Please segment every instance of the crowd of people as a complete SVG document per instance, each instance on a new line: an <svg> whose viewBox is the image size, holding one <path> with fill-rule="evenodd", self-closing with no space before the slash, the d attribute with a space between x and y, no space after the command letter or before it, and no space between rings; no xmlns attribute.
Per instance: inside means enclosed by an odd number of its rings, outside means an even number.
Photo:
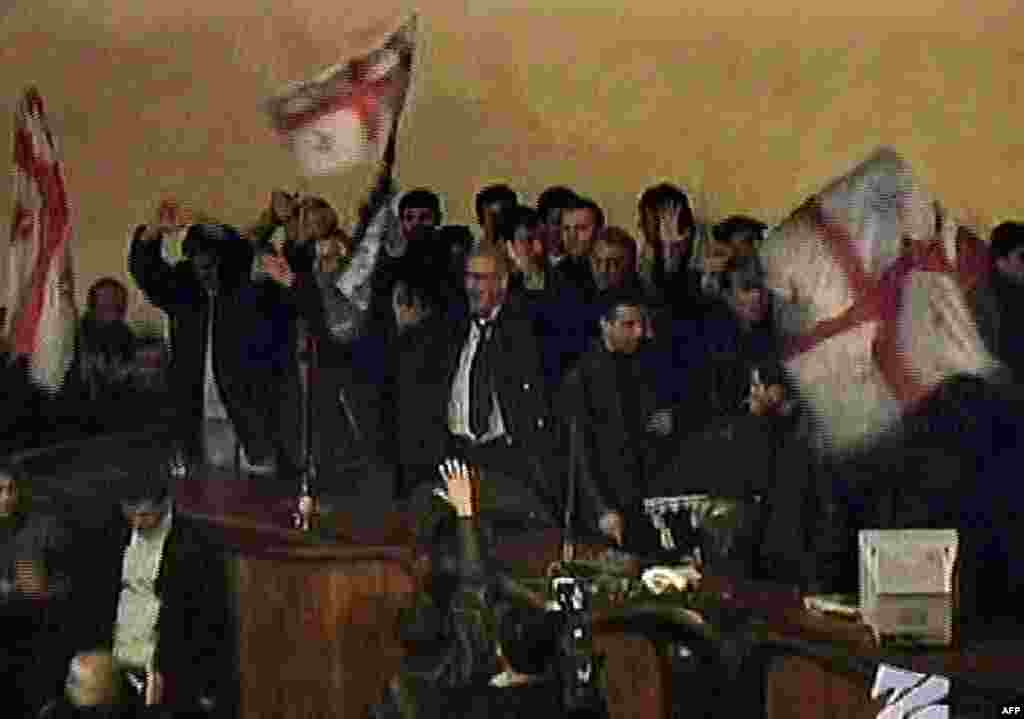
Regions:
<svg viewBox="0 0 1024 719"><path fill-rule="evenodd" d="M809 450L814 421L784 370L780 340L757 251L770 235L764 222L739 214L710 225L698 222L687 194L672 184L653 185L640 195L638 231L608 224L600 205L569 187L550 187L530 206L508 185L490 185L475 195L476 227L445 224L440 195L426 187L399 194L387 166L350 234L341 228L337 212L321 198L274 191L266 212L247 229L205 221L183 228L166 219L133 231L127 269L136 285L169 319L170 338L135 336L125 322L127 290L119 281L105 277L90 288L74 362L60 395L48 398L31 389L18 362L5 361L9 450L43 442L37 426L71 424L86 433L112 433L133 426L141 408L164 407L179 439L178 454L191 468L212 465L294 481L315 461L321 491L329 492L338 468L360 461L393 469L395 499L422 511L435 500L438 464L455 456L480 472L478 509L493 535L562 525L571 504L574 528L642 556L660 552L659 535L643 511L644 498L706 492L758 507L758 533L741 558L745 572L812 588L841 582L852 528L871 525L873 509L846 503ZM134 590L107 603L117 608L114 629L95 639L151 692L162 680L153 673L153 606L161 606L160 643L183 631L169 622L203 623L191 636L215 637L220 608L180 609L196 596L159 588L165 562L184 573L203 568L179 556L204 554L160 490L122 500L133 531L122 537L122 578L109 584ZM1024 354L1014 308L1024 288L1024 224L1009 222L996 227L989 244L990 280L972 290L970 303L988 348L1019 378ZM5 546L5 596L64 592L56 569L21 565ZM203 681L218 670L197 670L192 648L157 651L172 672L194 707L213 700ZM13 506L0 510L4 538L32 536L32 557L60 556L56 534L43 526L17 524ZM163 243L183 230L182 261L169 262ZM110 661L103 652L79 658L78 671ZM0 474L0 499L14 475ZM163 548L174 536L182 552Z"/></svg>

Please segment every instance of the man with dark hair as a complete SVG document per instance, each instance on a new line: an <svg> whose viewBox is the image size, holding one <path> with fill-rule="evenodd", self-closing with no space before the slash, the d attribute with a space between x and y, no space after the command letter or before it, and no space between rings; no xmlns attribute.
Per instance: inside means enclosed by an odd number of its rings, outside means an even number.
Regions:
<svg viewBox="0 0 1024 719"><path fill-rule="evenodd" d="M408 240L418 226L435 227L442 225L443 219L440 199L437 194L426 188L417 188L404 194L399 201L398 214L402 233Z"/></svg>
<svg viewBox="0 0 1024 719"><path fill-rule="evenodd" d="M636 290L623 289L606 295L602 307L599 338L568 375L560 395L560 405L576 436L577 456L581 490L601 532L617 542L642 553L654 549L651 526L642 513L642 504L657 456L664 452L663 440L678 430L683 418L675 408L666 405L656 376L651 376L654 365L644 346L649 331L648 300Z"/></svg>
<svg viewBox="0 0 1024 719"><path fill-rule="evenodd" d="M511 287L536 291L545 289L547 276L546 265L538 231L540 226L538 212L527 206L518 205L503 212L498 219L497 238L506 252L512 265L512 278Z"/></svg>
<svg viewBox="0 0 1024 719"><path fill-rule="evenodd" d="M518 197L515 191L505 184L494 184L481 189L475 197L475 209L477 221L483 232L483 242L497 243L497 232L499 219L502 212L518 206Z"/></svg>
<svg viewBox="0 0 1024 719"><path fill-rule="evenodd" d="M548 387L558 387L564 374L586 348L585 300L580 292L563 278L545 259L540 234L540 218L532 208L520 206L501 215L499 237L513 266L509 287L510 296L522 301L535 322L535 333L540 341Z"/></svg>
<svg viewBox="0 0 1024 719"><path fill-rule="evenodd" d="M561 221L562 212L576 202L577 196L570 188L563 186L553 186L543 191L537 201L537 210L539 217L542 242L549 262L552 266L556 266L565 256L565 250L562 236Z"/></svg>
<svg viewBox="0 0 1024 719"><path fill-rule="evenodd" d="M84 421L90 431L101 432L113 430L122 422L138 422L138 417L124 403L132 399L136 374L134 363L138 342L125 320L128 301L126 286L112 277L103 277L89 288L87 308L79 323L75 358L70 368L64 389L64 397L69 402L68 410Z"/></svg>
<svg viewBox="0 0 1024 719"><path fill-rule="evenodd" d="M987 346L994 355L1008 366L1016 383L1024 381L1024 335L1018 327L1024 301L1024 223L1014 222L1003 222L992 231L990 244L991 266L988 283L978 287L971 295L980 332Z"/></svg>
<svg viewBox="0 0 1024 719"><path fill-rule="evenodd" d="M163 705L178 711L212 710L219 702L222 706L232 701L227 659L231 638L227 600L226 569L220 556L193 521L176 510L171 491L171 463L159 461L120 487L119 502L124 521L109 551L93 603L92 633L83 640L84 650L93 651L98 647L110 649L134 692L136 705Z"/></svg>
<svg viewBox="0 0 1024 719"><path fill-rule="evenodd" d="M736 257L749 257L755 255L762 241L767 224L746 215L732 215L715 225L712 231L713 236L716 240L728 244L733 248Z"/></svg>
<svg viewBox="0 0 1024 719"><path fill-rule="evenodd" d="M186 260L170 267L161 256L161 241L168 228L160 226L139 226L131 246L128 269L149 300L170 316L173 357L169 378L172 390L180 402L181 434L188 454L216 466L241 467L247 471L267 473L279 467L285 475L301 467L301 390L297 357L297 319L301 316L315 329L323 326L323 305L312 269L314 252L310 244L285 248L285 256L265 255L261 263L269 281L252 280L253 247L232 228L222 225L191 225L182 246Z"/></svg>
<svg viewBox="0 0 1024 719"><path fill-rule="evenodd" d="M32 510L25 498L23 474L19 467L3 463L0 467L0 636L4 637L0 654L0 686L3 690L5 709L12 716L23 716L26 711L38 709L43 700L52 695L59 669L51 670L49 664L55 657L63 662L53 629L60 624L53 621L60 603L69 598L71 586L69 575L69 536L66 529L55 518Z"/></svg>
<svg viewBox="0 0 1024 719"><path fill-rule="evenodd" d="M594 201L588 198L578 198L573 204L562 211L562 223L563 241L567 258L558 264L557 271L560 276L577 287L584 295L593 292L593 280L590 272L589 259L595 236L604 227L604 213Z"/></svg>
<svg viewBox="0 0 1024 719"><path fill-rule="evenodd" d="M628 289L640 291L642 287L636 268L637 264L637 248L635 240L624 229L614 226L602 227L597 234L589 259L594 286L600 292Z"/></svg>
<svg viewBox="0 0 1024 719"><path fill-rule="evenodd" d="M681 189L665 182L647 189L641 196L638 207L640 217L641 237L638 268L647 290L660 296L674 316L681 318L695 318L701 315L705 306L700 300L700 274L693 268L698 229L688 197ZM720 272L725 266L712 268Z"/></svg>
<svg viewBox="0 0 1024 719"><path fill-rule="evenodd" d="M567 254L574 258L584 258L588 256L596 233L604 226L605 220L603 211L595 201L589 198L578 198L573 204L563 210L562 222L563 238Z"/></svg>

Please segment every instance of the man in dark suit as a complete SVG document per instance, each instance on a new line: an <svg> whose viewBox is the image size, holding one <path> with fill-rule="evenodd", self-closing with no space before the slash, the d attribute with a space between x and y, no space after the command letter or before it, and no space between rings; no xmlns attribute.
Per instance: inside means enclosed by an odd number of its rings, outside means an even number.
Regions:
<svg viewBox="0 0 1024 719"><path fill-rule="evenodd" d="M503 249L486 244L471 251L464 266L469 313L458 312L421 328L400 362L398 428L401 460L407 484L428 498L438 463L447 456L457 456L481 469L481 515L510 518L517 527L530 525L555 526L562 494L555 479L553 423L541 356L531 316L517 303L508 303L509 263Z"/></svg>
<svg viewBox="0 0 1024 719"><path fill-rule="evenodd" d="M97 575L90 619L96 632L83 636L84 649L109 648L124 671L127 685L134 688L138 704L161 705L181 712L210 711L231 701L228 655L231 640L225 568L219 554L192 520L177 512L170 494L170 466L161 464L120 493L120 509L127 521L118 524L105 565Z"/></svg>
<svg viewBox="0 0 1024 719"><path fill-rule="evenodd" d="M586 502L587 513L594 517L601 532L618 543L640 552L656 551L656 539L649 521L642 515L642 501L647 495L648 484L660 457L667 456L674 435L687 428L689 419L667 388L664 357L644 342L649 336L648 300L637 290L623 288L604 297L600 323L601 336L567 376L558 403L568 421L574 423L579 450L575 456L580 472L579 493Z"/></svg>
<svg viewBox="0 0 1024 719"><path fill-rule="evenodd" d="M148 299L170 316L173 360L170 370L171 386L180 403L183 439L190 453L213 464L233 465L235 444L240 445L242 461L255 471L277 468L294 471L301 463L301 390L297 357L297 319L302 316L316 332L323 328L323 306L312 270L311 252L285 246L285 257L270 255L260 260L267 278L255 282L252 277L253 249L232 227L206 224L190 226L183 245L186 260L171 267L161 256L161 239L168 228L158 226L140 227L131 245L128 269Z"/></svg>

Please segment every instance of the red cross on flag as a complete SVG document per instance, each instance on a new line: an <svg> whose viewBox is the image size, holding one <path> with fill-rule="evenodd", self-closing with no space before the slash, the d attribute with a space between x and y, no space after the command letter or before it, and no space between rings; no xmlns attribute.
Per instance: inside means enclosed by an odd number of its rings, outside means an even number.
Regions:
<svg viewBox="0 0 1024 719"><path fill-rule="evenodd" d="M377 47L368 53L328 68L311 81L292 84L268 102L267 109L273 126L294 153L305 175L323 175L358 163L380 161L405 102L410 84L417 20L414 14Z"/></svg>
<svg viewBox="0 0 1024 719"><path fill-rule="evenodd" d="M938 203L921 186L908 163L893 150L883 147L852 171L828 185L776 228L761 247L767 285L774 295L778 328L787 341L786 366L814 415L825 452L843 452L863 448L931 394L941 382L959 373L987 377L999 367L980 339L963 291L978 281L971 245L958 239L959 232Z"/></svg>
<svg viewBox="0 0 1024 719"><path fill-rule="evenodd" d="M15 112L14 133L14 169L13 174L14 208L9 250L8 303L10 321L7 330L7 341L16 356L27 358L32 378L36 384L51 391L59 389L73 358L77 316L74 300L71 255L71 216L63 169L57 145L48 123L41 96L35 88L28 88Z"/></svg>

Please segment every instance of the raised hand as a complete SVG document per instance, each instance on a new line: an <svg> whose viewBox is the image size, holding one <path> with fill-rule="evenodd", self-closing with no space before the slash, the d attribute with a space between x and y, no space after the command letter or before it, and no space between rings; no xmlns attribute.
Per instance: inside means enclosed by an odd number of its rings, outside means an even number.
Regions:
<svg viewBox="0 0 1024 719"><path fill-rule="evenodd" d="M288 263L285 258L277 255L263 255L261 262L263 271L272 279L280 285L284 287L292 287L295 281L295 276Z"/></svg>
<svg viewBox="0 0 1024 719"><path fill-rule="evenodd" d="M473 517L474 500L473 481L473 471L464 463L458 460L448 459L439 466L439 471L447 486L447 492L446 499L456 511L456 515L460 517Z"/></svg>

